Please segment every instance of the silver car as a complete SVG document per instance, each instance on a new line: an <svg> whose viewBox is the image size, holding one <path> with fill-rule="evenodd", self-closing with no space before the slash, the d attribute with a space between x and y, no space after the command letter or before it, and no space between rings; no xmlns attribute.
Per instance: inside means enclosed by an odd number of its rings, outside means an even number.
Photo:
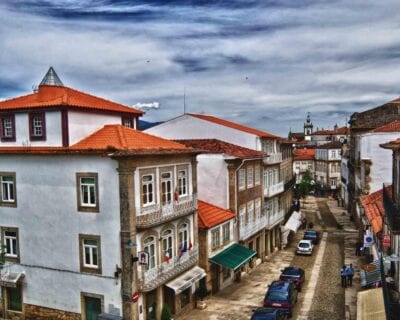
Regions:
<svg viewBox="0 0 400 320"><path fill-rule="evenodd" d="M297 246L296 253L296 254L307 255L312 255L313 251L313 245L311 240L300 240Z"/></svg>

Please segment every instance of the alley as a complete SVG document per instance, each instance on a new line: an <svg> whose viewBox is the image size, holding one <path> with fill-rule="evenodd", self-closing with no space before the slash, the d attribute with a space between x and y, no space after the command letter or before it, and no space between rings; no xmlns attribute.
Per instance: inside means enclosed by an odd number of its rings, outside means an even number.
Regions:
<svg viewBox="0 0 400 320"><path fill-rule="evenodd" d="M314 223L314 228L321 232L322 239L320 244L316 245L314 254L310 257L306 256L296 256L294 252L297 242L303 235L303 230L299 230L292 238L287 248L274 254L250 273L243 276L241 283L236 283L206 300L208 307L204 310L196 309L175 319L184 320L233 320L250 319L253 310L262 305L264 296L269 284L278 278L281 269L289 265L303 268L306 273L306 280L302 291L298 296L298 301L294 310L293 319L354 319L354 308L345 305L347 300L351 304L352 296L346 299L346 295L355 295L355 289L343 289L340 285L339 269L354 252L353 246L356 240L357 233L348 218L342 216L342 210L336 207L336 202L325 198L319 198L309 197L302 209L308 220ZM338 224L346 224L346 228L338 228ZM355 280L357 286L357 276Z"/></svg>

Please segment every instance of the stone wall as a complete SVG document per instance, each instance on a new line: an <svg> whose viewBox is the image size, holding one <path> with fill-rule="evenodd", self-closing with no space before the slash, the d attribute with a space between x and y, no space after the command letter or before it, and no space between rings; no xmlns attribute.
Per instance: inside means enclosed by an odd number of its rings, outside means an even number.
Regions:
<svg viewBox="0 0 400 320"><path fill-rule="evenodd" d="M25 318L21 318L19 319L40 320L46 320L50 319L55 320L81 320L81 314L73 313L65 311L53 309L46 308L44 307L27 304L24 305L25 314Z"/></svg>

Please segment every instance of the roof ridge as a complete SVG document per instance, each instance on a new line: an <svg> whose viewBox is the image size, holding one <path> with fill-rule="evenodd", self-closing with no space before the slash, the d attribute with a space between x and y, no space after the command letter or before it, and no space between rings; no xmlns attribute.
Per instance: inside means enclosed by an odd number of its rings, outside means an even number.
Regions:
<svg viewBox="0 0 400 320"><path fill-rule="evenodd" d="M123 148L126 149L127 149L127 143L126 139L122 125L115 125L116 129L117 129L118 137L120 141Z"/></svg>
<svg viewBox="0 0 400 320"><path fill-rule="evenodd" d="M126 105L121 103L117 103L113 101L102 97L96 96L92 94L85 92L69 87L64 87L67 89L67 93L69 91L77 92L75 93L86 95L96 99L102 100L106 102L125 107L137 112L144 114L144 112L140 110Z"/></svg>

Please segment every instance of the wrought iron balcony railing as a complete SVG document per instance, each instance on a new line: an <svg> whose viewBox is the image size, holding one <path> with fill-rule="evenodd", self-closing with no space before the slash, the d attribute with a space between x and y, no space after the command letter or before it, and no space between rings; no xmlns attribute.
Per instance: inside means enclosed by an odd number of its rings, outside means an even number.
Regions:
<svg viewBox="0 0 400 320"><path fill-rule="evenodd" d="M269 214L267 217L267 229L272 227L276 225L278 223L284 220L285 216L285 212L283 209L279 210L279 211L272 214Z"/></svg>
<svg viewBox="0 0 400 320"><path fill-rule="evenodd" d="M267 223L267 219L266 215L263 215L258 218L257 219L248 221L248 223L242 226L240 226L239 231L239 238L240 240L244 240L250 237L266 227Z"/></svg>
<svg viewBox="0 0 400 320"><path fill-rule="evenodd" d="M148 270L139 272L138 279L138 287L141 292L148 292L169 281L188 269L197 264L199 255L198 252L198 245L194 245L191 249L186 251L180 256L176 256L172 258L167 262L164 262L160 265Z"/></svg>
<svg viewBox="0 0 400 320"><path fill-rule="evenodd" d="M264 159L264 164L273 164L282 162L282 153L278 152L278 153L267 154L269 155L265 158Z"/></svg>
<svg viewBox="0 0 400 320"><path fill-rule="evenodd" d="M266 187L264 190L264 196L268 197L272 197L273 196L284 191L284 185L283 181L282 181L278 183L273 185L267 186Z"/></svg>
<svg viewBox="0 0 400 320"><path fill-rule="evenodd" d="M136 224L137 228L144 228L159 224L177 217L182 216L194 211L197 207L197 196L194 194L186 197L181 198L168 204L163 205L161 204L156 204L144 207L136 207Z"/></svg>
<svg viewBox="0 0 400 320"><path fill-rule="evenodd" d="M296 176L298 176L294 174L292 178L284 184L284 189L285 191L293 187L296 183Z"/></svg>
<svg viewBox="0 0 400 320"><path fill-rule="evenodd" d="M396 206L388 192L388 186L383 185L383 202L385 210L385 214L390 228L392 232L400 232L400 210L398 206Z"/></svg>

